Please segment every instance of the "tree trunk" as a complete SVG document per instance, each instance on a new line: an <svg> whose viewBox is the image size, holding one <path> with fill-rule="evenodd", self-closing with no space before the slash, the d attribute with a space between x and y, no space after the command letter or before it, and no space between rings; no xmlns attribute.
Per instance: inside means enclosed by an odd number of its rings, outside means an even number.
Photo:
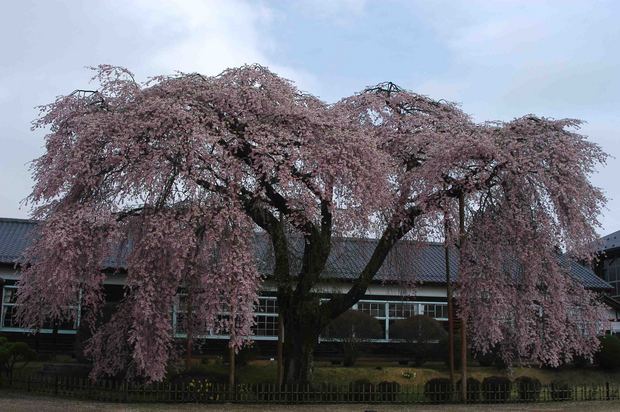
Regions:
<svg viewBox="0 0 620 412"><path fill-rule="evenodd" d="M294 310L285 315L284 324L284 353L283 384L306 384L310 383L313 366L313 352L318 342L318 338L321 331L318 325L317 306L317 311L308 311L306 316L295 315L295 313L303 313L303 311Z"/></svg>
<svg viewBox="0 0 620 412"><path fill-rule="evenodd" d="M306 384L310 382L313 364L313 353L318 339L314 336L307 336L310 335L299 331L298 336L287 334L287 340L285 346L288 348L285 350L286 354L284 361L284 375L283 382L286 384Z"/></svg>

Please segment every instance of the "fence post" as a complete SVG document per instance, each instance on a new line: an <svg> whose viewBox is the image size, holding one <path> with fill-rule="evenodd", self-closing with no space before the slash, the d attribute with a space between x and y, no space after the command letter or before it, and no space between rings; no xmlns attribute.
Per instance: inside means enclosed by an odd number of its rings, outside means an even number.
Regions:
<svg viewBox="0 0 620 412"><path fill-rule="evenodd" d="M27 380L27 392L30 392L31 386L31 377L32 376L28 375Z"/></svg>
<svg viewBox="0 0 620 412"><path fill-rule="evenodd" d="M59 383L59 378L57 374L55 377L55 387L54 394L57 395L58 395Z"/></svg>

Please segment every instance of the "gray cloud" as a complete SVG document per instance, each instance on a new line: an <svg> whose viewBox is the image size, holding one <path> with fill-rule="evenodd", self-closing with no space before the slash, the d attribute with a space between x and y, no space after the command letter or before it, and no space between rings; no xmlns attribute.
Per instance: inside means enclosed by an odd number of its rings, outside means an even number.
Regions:
<svg viewBox="0 0 620 412"><path fill-rule="evenodd" d="M610 196L609 210L602 217L602 233L620 229L620 143L617 132L620 115L620 27L616 20L620 7L615 1L490 1L476 0L367 2L354 0L334 1L267 2L178 0L164 1L146 0L97 2L60 0L40 2L31 0L5 3L0 18L0 35L3 41L0 59L0 144L4 153L0 162L0 216L27 216L28 209L18 209L19 201L28 194L32 185L26 163L42 153L43 135L29 131L30 121L37 115L34 106L52 101L56 95L87 86L90 73L83 66L107 63L123 65L133 70L141 81L153 75L181 70L215 74L228 67L258 62L295 81L303 89L335 100L343 90L357 89L396 74L402 86L436 97L457 101L478 120L495 119L506 120L530 112L553 117L575 117L589 121L582 130L614 157L593 179ZM374 57L377 46L382 49L386 61ZM304 33L305 38L291 38L296 31Z"/></svg>

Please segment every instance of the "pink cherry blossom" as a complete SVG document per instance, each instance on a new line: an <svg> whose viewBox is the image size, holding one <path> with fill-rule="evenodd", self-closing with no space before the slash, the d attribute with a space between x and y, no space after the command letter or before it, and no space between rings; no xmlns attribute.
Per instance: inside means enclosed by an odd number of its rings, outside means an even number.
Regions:
<svg viewBox="0 0 620 412"><path fill-rule="evenodd" d="M192 73L158 77L139 85L127 69L103 65L96 68L97 91L76 91L43 107L34 127L47 128L46 152L31 165L35 184L28 201L34 206L34 216L43 222L25 259L19 295L21 323L37 329L47 320L71 316L66 309L80 294L86 317L95 321L103 305L103 266L126 265L126 295L110 322L96 328L87 350L94 361L93 377L121 373L162 380L173 350L171 309L181 289L191 289L197 303L188 322L194 329L231 332L231 345L238 349L251 337L252 313L261 284L254 248L254 230L268 232L275 261L273 277L286 330L286 381L306 382L311 369L309 360L322 328L362 297L394 245L404 237L424 239L441 232L443 219L456 220L455 199L463 192L467 200L467 240L463 244L458 295L461 315L467 319L473 347L484 351L499 344L508 360L528 358L555 365L576 355L592 355L601 310L594 295L572 280L558 254L559 247L582 259L590 257L586 247L595 237L596 218L605 198L588 180L596 165L605 161L605 153L574 130L580 122L527 116L507 123L475 124L457 105L402 90L391 83L381 84L330 105L300 91L290 82L257 65L230 69L213 78ZM321 303L313 289L320 283L334 235L379 237L377 248L347 292ZM293 239L304 238L300 268L291 263ZM403 267L404 281L413 284L415 277Z"/></svg>

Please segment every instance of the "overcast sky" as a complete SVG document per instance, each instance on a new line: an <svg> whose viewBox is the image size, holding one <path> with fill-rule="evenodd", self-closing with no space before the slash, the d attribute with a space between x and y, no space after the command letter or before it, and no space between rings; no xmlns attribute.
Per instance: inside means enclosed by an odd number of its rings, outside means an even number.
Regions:
<svg viewBox="0 0 620 412"><path fill-rule="evenodd" d="M407 1L304 0L271 2L178 0L172 1L86 1L3 1L0 26L0 217L28 217L29 210L19 203L29 193L32 185L27 163L43 152L43 135L30 131L30 123L36 116L35 106L52 101L56 96L87 86L91 73L83 68L103 63L126 66L141 79L178 70L213 75L228 67L257 62L290 79L302 89L331 102L376 83L389 80L419 93L455 101L477 120L507 120L529 113L559 118L581 118L589 123L581 130L613 156L592 180L609 195L608 209L602 217L601 235L620 229L620 17L620 1L499 1Z"/></svg>

